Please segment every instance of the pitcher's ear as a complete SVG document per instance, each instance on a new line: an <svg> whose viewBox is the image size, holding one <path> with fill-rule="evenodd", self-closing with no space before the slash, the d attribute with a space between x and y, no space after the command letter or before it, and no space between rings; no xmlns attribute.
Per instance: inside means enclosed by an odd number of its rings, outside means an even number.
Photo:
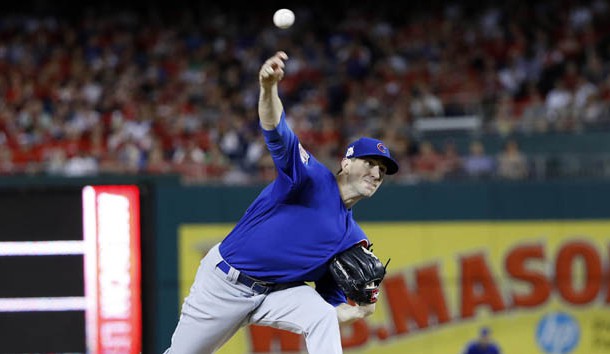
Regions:
<svg viewBox="0 0 610 354"><path fill-rule="evenodd" d="M344 172L345 171L347 166L351 163L350 159L347 158L343 158L341 162L341 168Z"/></svg>

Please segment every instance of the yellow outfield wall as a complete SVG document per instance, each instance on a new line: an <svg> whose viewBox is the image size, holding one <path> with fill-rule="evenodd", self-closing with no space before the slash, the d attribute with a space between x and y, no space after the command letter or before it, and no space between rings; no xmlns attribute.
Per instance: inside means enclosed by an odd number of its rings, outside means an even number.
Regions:
<svg viewBox="0 0 610 354"><path fill-rule="evenodd" d="M482 327L491 329L491 336L504 353L532 354L541 353L610 354L610 220L556 221L474 222L428 222L364 223L360 224L373 243L374 252L384 261L391 258L386 278L383 282L376 313L371 317L342 328L343 344L346 353L394 354L398 353L461 354L469 342L477 337ZM232 224L187 224L179 228L179 256L180 300L187 295L201 257L231 230ZM251 326L241 330L220 350L219 354L273 353L306 353L303 339L298 335L266 327Z"/></svg>

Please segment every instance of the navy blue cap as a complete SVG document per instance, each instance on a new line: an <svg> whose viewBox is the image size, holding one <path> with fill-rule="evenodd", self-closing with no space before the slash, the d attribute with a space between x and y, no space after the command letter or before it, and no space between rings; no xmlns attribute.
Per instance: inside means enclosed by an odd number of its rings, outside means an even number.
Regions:
<svg viewBox="0 0 610 354"><path fill-rule="evenodd" d="M382 141L372 138L364 137L355 141L349 145L344 158L378 157L383 161L387 169L386 174L389 175L395 174L399 168L398 163L391 157L389 149L384 145Z"/></svg>

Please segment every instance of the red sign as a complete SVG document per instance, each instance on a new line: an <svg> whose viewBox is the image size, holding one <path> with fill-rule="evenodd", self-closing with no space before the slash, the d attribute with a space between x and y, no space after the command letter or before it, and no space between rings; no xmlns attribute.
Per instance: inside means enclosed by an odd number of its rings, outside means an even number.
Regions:
<svg viewBox="0 0 610 354"><path fill-rule="evenodd" d="M140 226L139 191L136 186L88 186L83 189L83 217L84 233L87 250L85 254L85 279L87 308L86 315L87 329L86 327L88 352L95 354L124 353L136 354L141 352L141 297L140 280L141 276L140 251Z"/></svg>

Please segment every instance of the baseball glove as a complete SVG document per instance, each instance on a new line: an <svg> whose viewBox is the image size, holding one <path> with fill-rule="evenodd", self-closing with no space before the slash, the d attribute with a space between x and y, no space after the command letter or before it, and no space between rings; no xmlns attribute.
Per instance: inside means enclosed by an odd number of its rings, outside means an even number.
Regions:
<svg viewBox="0 0 610 354"><path fill-rule="evenodd" d="M389 261L385 265L374 255L372 251L358 244L337 255L331 260L329 268L334 279L340 288L348 298L358 303L371 304L377 301L379 290L379 286L386 273L386 268Z"/></svg>

